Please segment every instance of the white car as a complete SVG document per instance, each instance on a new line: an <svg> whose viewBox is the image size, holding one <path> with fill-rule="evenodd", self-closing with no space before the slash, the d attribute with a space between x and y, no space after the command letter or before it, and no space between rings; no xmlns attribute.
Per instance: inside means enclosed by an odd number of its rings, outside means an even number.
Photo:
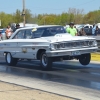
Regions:
<svg viewBox="0 0 100 100"><path fill-rule="evenodd" d="M72 36L66 32L63 26L55 25L47 25L45 26L27 27L16 30L10 38L10 39L2 41L0 41L0 54L5 54L6 63L11 66L12 66L16 65L19 59L31 59L40 60L42 69L45 70L50 70L52 67L52 62L57 61L68 60L77 59L83 65L88 65L90 62L91 58L91 54L92 52L96 52L98 48L97 45L95 38L90 37Z"/></svg>

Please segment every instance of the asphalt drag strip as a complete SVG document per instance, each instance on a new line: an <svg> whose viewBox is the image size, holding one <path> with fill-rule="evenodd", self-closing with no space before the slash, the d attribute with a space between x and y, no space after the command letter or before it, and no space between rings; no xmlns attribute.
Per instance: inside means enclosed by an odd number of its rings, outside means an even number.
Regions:
<svg viewBox="0 0 100 100"><path fill-rule="evenodd" d="M7 66L4 61L0 63L0 80L6 82L18 85L23 86L34 89L42 90L48 92L65 96L75 98L82 100L100 100L100 95L99 97L100 91L100 79L99 81L100 73L99 75L100 71L99 63L93 62L88 66L83 67L82 65L81 67L77 61L63 62L62 64L59 62L54 63L53 65L53 69L50 71L43 71L41 70L39 64L41 64L37 61L21 61L15 66ZM91 66L92 64L92 68ZM95 64L95 68L94 66Z"/></svg>

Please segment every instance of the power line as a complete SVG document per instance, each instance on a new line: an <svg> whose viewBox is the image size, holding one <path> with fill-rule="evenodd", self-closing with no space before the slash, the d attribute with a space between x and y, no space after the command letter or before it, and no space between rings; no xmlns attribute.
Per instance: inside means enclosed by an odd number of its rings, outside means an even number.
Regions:
<svg viewBox="0 0 100 100"><path fill-rule="evenodd" d="M87 4L91 2L94 2L96 0L92 0L85 2L75 6L73 7L80 6Z"/></svg>

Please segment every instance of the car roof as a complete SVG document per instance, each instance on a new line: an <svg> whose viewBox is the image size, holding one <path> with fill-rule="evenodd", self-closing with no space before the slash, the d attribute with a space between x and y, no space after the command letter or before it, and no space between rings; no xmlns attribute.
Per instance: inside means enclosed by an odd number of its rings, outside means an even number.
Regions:
<svg viewBox="0 0 100 100"><path fill-rule="evenodd" d="M42 25L38 26L28 27L22 27L18 29L25 29L36 28L40 28L51 27L62 26L60 25Z"/></svg>
<svg viewBox="0 0 100 100"><path fill-rule="evenodd" d="M27 27L22 27L18 29L12 34L11 38L20 30L28 29L37 28L43 28L52 27L61 26L63 25L42 25L40 26Z"/></svg>

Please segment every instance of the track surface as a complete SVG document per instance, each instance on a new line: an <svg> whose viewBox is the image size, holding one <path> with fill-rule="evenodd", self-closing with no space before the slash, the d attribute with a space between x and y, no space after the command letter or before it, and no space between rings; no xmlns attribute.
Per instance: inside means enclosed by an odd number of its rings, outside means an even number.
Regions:
<svg viewBox="0 0 100 100"><path fill-rule="evenodd" d="M3 81L20 85L28 87L33 88L50 92L55 93L62 95L67 96L74 98L76 98L82 100L100 100L100 95L99 97L100 91L100 63L98 62L92 62L87 66L83 66L78 63L80 62L74 61L65 61L61 63L62 62L57 62L53 64L53 69L50 71L42 71L40 67L40 62L38 61L21 61L15 66L7 66L4 59L2 58L1 57L0 66L0 80Z"/></svg>

